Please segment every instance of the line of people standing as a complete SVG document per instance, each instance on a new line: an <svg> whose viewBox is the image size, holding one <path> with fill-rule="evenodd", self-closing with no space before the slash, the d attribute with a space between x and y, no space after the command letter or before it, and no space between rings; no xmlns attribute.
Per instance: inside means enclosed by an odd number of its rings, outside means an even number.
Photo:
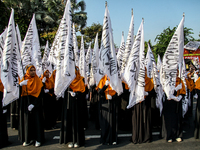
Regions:
<svg viewBox="0 0 200 150"><path fill-rule="evenodd" d="M101 130L100 144L110 145L117 144L118 140L117 136L119 128L123 130L132 130L132 135L131 140L134 144L139 143L152 142L152 129L154 114L153 116L152 106L155 105L155 100L156 94L154 88L153 80L149 78L145 74L145 90L148 94L145 96L145 100L137 104L130 109L126 108L129 102L129 88L125 82L122 83L123 87L123 94L119 96L117 94L112 88L109 83L109 77L106 75L102 78L97 86L95 85L89 88L84 82L84 78L80 74L78 66L75 70L76 77L65 92L64 98L60 98L57 102L54 93L55 76L56 72L55 70L49 78L49 71L46 70L40 79L36 74L36 69L32 64L26 67L27 71L24 77L20 82L20 99L11 104L11 127L19 130L19 139L23 144L24 147L34 143L36 147L38 147L45 142L44 129L52 129L56 124L56 120L60 112L61 116L60 144L68 144L68 148L84 146L85 140L84 128L87 128L88 113L87 112L87 94L89 93L91 104L90 111L90 116L95 122L96 129ZM163 111L161 117L158 115L157 120L163 120L158 123L161 127L161 136L166 139L167 142L182 141L182 100L178 101L172 99L168 101L165 95L163 97ZM195 120L195 138L199 138L199 123L200 117L199 119L200 79L195 82L192 79L192 72L189 71L186 82L188 90L186 92L183 81L179 78L177 73L176 83L174 95L183 98L187 92L189 92L190 100L189 110L185 116L190 116L191 114L193 99L193 91L195 89L198 96ZM9 144L8 139L6 120L6 109L1 107L0 119L2 120L0 124L0 146L2 147ZM1 82L0 87L0 96L3 97L3 86ZM18 120L18 124L13 120ZM62 111L60 111L62 105Z"/></svg>

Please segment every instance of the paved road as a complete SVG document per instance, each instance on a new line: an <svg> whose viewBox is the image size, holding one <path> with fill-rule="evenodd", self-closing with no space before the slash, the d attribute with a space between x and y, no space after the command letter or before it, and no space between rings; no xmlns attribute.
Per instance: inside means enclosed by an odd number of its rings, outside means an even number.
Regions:
<svg viewBox="0 0 200 150"><path fill-rule="evenodd" d="M85 149L89 150L102 149L139 149L144 150L142 149L163 150L180 150L178 149L185 150L200 150L200 140L198 140L194 139L193 135L194 129L194 114L193 117L189 118L184 124L183 129L185 131L183 135L183 142L179 143L178 142L168 143L164 140L159 138L159 130L155 129L154 128L153 135L153 140L151 143L135 144L131 143L130 140L131 131L119 131L119 144L117 145L102 145L99 143L99 139L100 131L95 130L94 123L93 123L89 121L89 128L85 131L86 137L86 143L84 147L77 148L80 149ZM44 150L46 149L50 150L63 149L68 149L67 145L62 144L59 144L59 130L61 129L57 128L59 129L45 131L45 137L46 141L42 146L37 148L38 149ZM8 130L9 140L12 144L7 147L3 148L3 150L19 150L21 149L26 150L36 149L34 145L31 145L27 147L23 147L21 142L18 141L18 131L16 130L12 130L10 127L10 123L8 120ZM57 126L59 127L60 123L58 121ZM194 100L194 109L196 104Z"/></svg>

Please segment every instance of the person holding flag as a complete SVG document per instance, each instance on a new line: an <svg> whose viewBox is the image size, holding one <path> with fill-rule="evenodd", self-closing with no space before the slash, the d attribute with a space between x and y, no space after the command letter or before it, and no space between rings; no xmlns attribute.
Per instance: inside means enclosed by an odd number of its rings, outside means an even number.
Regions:
<svg viewBox="0 0 200 150"><path fill-rule="evenodd" d="M23 146L27 146L31 144L35 141L35 146L38 147L44 142L44 132L43 123L42 106L43 86L43 84L41 80L36 74L36 68L32 65L27 65L26 68L26 73L20 82L21 90L21 98L19 110L19 121L19 139L22 143L23 141Z"/></svg>
<svg viewBox="0 0 200 150"><path fill-rule="evenodd" d="M99 119L100 123L101 133L100 143L104 144L113 145L117 144L117 134L118 126L117 122L118 114L118 108L119 98L115 90L113 90L111 86L109 84L109 79L106 74L100 81L97 87L95 88L98 90L99 100Z"/></svg>
<svg viewBox="0 0 200 150"><path fill-rule="evenodd" d="M172 99L167 99L167 97L163 103L163 121L162 132L163 130L162 136L170 143L174 141L175 139L177 142L181 142L182 140L182 99L186 93L185 86L182 80L178 77L179 73L179 71L177 68L177 73L175 86L174 93L173 92L174 98Z"/></svg>
<svg viewBox="0 0 200 150"><path fill-rule="evenodd" d="M83 120L84 116L83 104L84 104L83 100L85 89L84 80L83 82L83 78L80 74L79 69L76 65L75 72L76 76L74 80L73 80L68 88L65 92L62 108L61 121L60 141L60 144L65 143L63 144L67 144L69 141L68 147L71 148L76 148L82 146L84 146L85 142L84 128L84 124Z"/></svg>
<svg viewBox="0 0 200 150"><path fill-rule="evenodd" d="M43 74L41 78L41 79L44 83L43 82L44 86L44 92L43 101L44 117L44 128L48 130L49 129L55 128L54 127L56 123L56 120L54 116L55 116L55 104L54 87L54 82L49 78L49 74L50 74L49 70L46 70Z"/></svg>

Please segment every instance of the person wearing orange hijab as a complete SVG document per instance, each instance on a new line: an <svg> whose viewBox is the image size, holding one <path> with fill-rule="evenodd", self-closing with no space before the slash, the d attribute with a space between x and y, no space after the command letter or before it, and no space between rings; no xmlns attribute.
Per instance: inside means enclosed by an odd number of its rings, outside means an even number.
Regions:
<svg viewBox="0 0 200 150"><path fill-rule="evenodd" d="M106 144L112 145L117 144L117 133L118 127L117 123L118 113L118 108L119 98L117 95L117 94L112 88L109 83L109 79L106 74L100 81L97 87L95 88L98 90L99 100L99 119L101 131L101 135L100 142L102 144Z"/></svg>
<svg viewBox="0 0 200 150"><path fill-rule="evenodd" d="M200 139L200 79L199 77L195 83L195 90L198 96L197 100L196 109L195 114L196 112L195 117L195 125L194 138L196 139Z"/></svg>
<svg viewBox="0 0 200 150"><path fill-rule="evenodd" d="M7 117L6 112L7 114L7 109L4 107L2 107L2 102L1 100L0 102L0 149L10 144L10 142L8 140L7 125ZM3 93L4 87L0 79L0 99L2 100L3 98Z"/></svg>
<svg viewBox="0 0 200 150"><path fill-rule="evenodd" d="M83 78L80 74L78 66L77 68L76 66L75 71L76 76L75 78L71 83L68 88L65 92L62 108L61 121L60 141L60 144L65 144L69 143L68 146L70 148L74 147L76 148L82 146L84 146L85 142L84 127L83 121L84 115L83 111L83 106L85 98L84 96L85 88Z"/></svg>
<svg viewBox="0 0 200 150"><path fill-rule="evenodd" d="M23 146L27 146L35 142L35 146L38 147L44 142L44 130L43 125L42 104L43 84L40 78L36 75L36 69L33 65L29 65L25 67L27 68L26 73L23 78L19 83L21 87L21 97L19 111L19 139L22 143L23 141Z"/></svg>
<svg viewBox="0 0 200 150"><path fill-rule="evenodd" d="M147 76L147 71L145 67L145 90L146 94L144 101L141 102L137 104L132 107L132 142L135 144L140 143L151 142L152 138L151 123L151 98L156 95L155 94L154 85L152 80L148 77Z"/></svg>
<svg viewBox="0 0 200 150"><path fill-rule="evenodd" d="M174 141L175 139L177 142L181 142L182 140L182 99L185 95L186 93L185 86L182 80L178 77L179 72L177 69L176 83L174 93L173 95L177 97L176 99L167 99L167 97L163 103L163 109L162 114L163 112L162 127L162 135L165 140L170 143Z"/></svg>
<svg viewBox="0 0 200 150"><path fill-rule="evenodd" d="M53 129L56 123L55 114L55 104L56 100L54 94L54 83L52 79L50 77L49 79L49 74L50 74L49 70L46 70L43 74L41 78L41 79L44 83L44 89L43 102L44 118L44 127L46 130Z"/></svg>

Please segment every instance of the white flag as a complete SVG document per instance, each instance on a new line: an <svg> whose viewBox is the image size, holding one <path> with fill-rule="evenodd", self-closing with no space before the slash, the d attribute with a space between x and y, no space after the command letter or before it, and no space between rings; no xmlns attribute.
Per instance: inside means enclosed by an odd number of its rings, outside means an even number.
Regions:
<svg viewBox="0 0 200 150"><path fill-rule="evenodd" d="M24 75L23 70L23 68L21 58L21 49L22 45L21 36L18 25L16 27L16 33L17 41L19 49L20 55L19 54L18 65L18 73L20 80L22 79Z"/></svg>
<svg viewBox="0 0 200 150"><path fill-rule="evenodd" d="M67 2L62 20L61 21L59 33L58 52L57 50L58 55L57 58L56 73L56 77L54 91L55 95L58 97L64 96L64 92L74 79L75 77L75 66L73 50L73 46L72 39L73 41L72 24L71 6L71 2L69 1L67 1Z"/></svg>
<svg viewBox="0 0 200 150"><path fill-rule="evenodd" d="M10 103L19 98L19 93L18 68L19 50L16 37L15 25L14 18L14 12L13 8L11 14L10 18L6 35L6 38L3 50L3 58L1 64L1 79L4 86L3 105L4 106L8 105Z"/></svg>
<svg viewBox="0 0 200 150"><path fill-rule="evenodd" d="M7 33L7 27L2 34L1 32L0 39L0 64L2 60L2 55L4 46Z"/></svg>
<svg viewBox="0 0 200 150"><path fill-rule="evenodd" d="M149 74L150 77L153 77L154 88L156 93L156 105L158 109L159 107L160 112L160 116L162 113L163 105L162 100L164 92L162 88L162 86L160 82L160 78L157 68L154 56L151 50L149 43L148 44L148 59L147 63L148 62L146 67L148 67L147 70L147 75Z"/></svg>
<svg viewBox="0 0 200 150"><path fill-rule="evenodd" d="M85 53L84 46L83 35L81 38L81 44L80 53L79 66L80 74L83 78L84 76L85 82L85 86L87 84L87 80L86 69L86 62Z"/></svg>
<svg viewBox="0 0 200 150"><path fill-rule="evenodd" d="M124 72L125 66L127 65L128 59L130 55L134 41L134 16L132 12L131 23L130 21L129 31L126 42L125 49L125 50L122 61L121 74L125 73Z"/></svg>
<svg viewBox="0 0 200 150"><path fill-rule="evenodd" d="M95 40L94 49L92 53L92 57L91 68L90 83L90 86L93 86L95 83L96 85L97 86L99 82L104 75L103 72L100 72L99 67L99 51L98 38L98 34L97 32Z"/></svg>
<svg viewBox="0 0 200 150"><path fill-rule="evenodd" d="M183 82L185 86L186 94L183 98L182 101L182 117L183 115L183 118L186 113L188 109L189 101L188 95L189 97L189 95L187 91L186 76L186 69L185 62L183 59L183 63L182 67L183 65L182 70L181 79Z"/></svg>
<svg viewBox="0 0 200 150"><path fill-rule="evenodd" d="M76 35L75 26L73 22L73 44L74 48L75 62L76 66L79 66L79 61L80 53L79 53L77 39Z"/></svg>
<svg viewBox="0 0 200 150"><path fill-rule="evenodd" d="M168 99L174 99L175 96L173 95L175 87L176 81L176 77L178 66L180 67L180 72L181 74L181 69L180 62L180 60L182 65L183 53L183 49L184 45L183 46L184 38L183 30L184 28L184 16L180 23L171 40L163 57L163 60L161 68L161 82L164 90L166 94ZM182 58L180 58L181 56Z"/></svg>
<svg viewBox="0 0 200 150"><path fill-rule="evenodd" d="M124 35L123 33L122 35L121 42L119 50L117 54L117 58L119 70L120 72L122 65L122 59L124 55L125 48Z"/></svg>
<svg viewBox="0 0 200 150"><path fill-rule="evenodd" d="M144 92L145 82L145 72L144 57L145 59L144 52L144 44L143 25L143 21L142 21L137 33L136 38L133 45L125 70L124 75L123 73L123 78L128 85L131 92L130 95L129 100L129 104L127 107L128 109L132 107L136 104L144 100L144 96L145 90Z"/></svg>
<svg viewBox="0 0 200 150"><path fill-rule="evenodd" d="M156 61L154 59L154 57L150 47L149 42L148 44L148 49L145 61L145 66L147 70L147 77L152 78L153 63L152 60ZM152 56L153 58L151 58Z"/></svg>
<svg viewBox="0 0 200 150"><path fill-rule="evenodd" d="M89 75L90 73L90 67L91 63L92 55L91 42L90 42L88 50L86 56L86 74Z"/></svg>
<svg viewBox="0 0 200 150"><path fill-rule="evenodd" d="M42 61L42 65L41 69L43 70L41 70L44 74L44 71L49 70L50 74L53 72L52 63L51 65L50 61L48 61L49 54L50 52L49 43L47 40L46 44L43 56Z"/></svg>
<svg viewBox="0 0 200 150"><path fill-rule="evenodd" d="M36 23L35 18L35 13L31 21L25 37L22 46L21 53L21 57L24 70L25 72L25 67L30 64L34 65L36 68L36 72L39 77L42 73L40 70L41 64L41 59L42 61L41 55L39 39Z"/></svg>
<svg viewBox="0 0 200 150"><path fill-rule="evenodd" d="M100 68L110 79L110 84L113 90L114 90L120 95L123 91L121 79L119 78L118 71L116 55L116 53L113 38L111 23L111 22L108 9L107 6L106 6L104 18L102 35L100 52L99 53L99 64Z"/></svg>
<svg viewBox="0 0 200 150"><path fill-rule="evenodd" d="M158 53L157 64L157 68L160 72L160 68L162 64L162 62L159 54Z"/></svg>

